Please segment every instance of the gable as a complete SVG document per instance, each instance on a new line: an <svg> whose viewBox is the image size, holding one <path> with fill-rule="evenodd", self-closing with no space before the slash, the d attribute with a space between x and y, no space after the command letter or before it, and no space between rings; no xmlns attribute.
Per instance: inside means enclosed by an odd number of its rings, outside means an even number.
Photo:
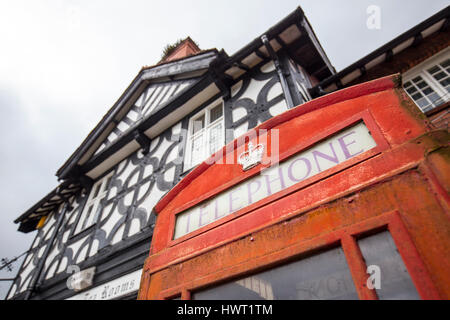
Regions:
<svg viewBox="0 0 450 320"><path fill-rule="evenodd" d="M60 180L79 175L79 167L87 163L100 148L106 151L104 143L113 130L121 121L141 95L150 84L174 82L197 78L200 81L190 84L193 86L200 82L202 77L208 70L210 64L218 55L217 49L209 49L183 59L158 64L153 66L143 67L139 73L120 97L74 152L58 170L56 174ZM171 101L175 101L186 93L186 88L180 87L169 97ZM163 103L158 105L158 110L167 105L168 100ZM142 124L146 121L137 120ZM123 123L122 128L127 123Z"/></svg>
<svg viewBox="0 0 450 320"><path fill-rule="evenodd" d="M131 129L142 120L161 109L184 91L194 84L199 78L195 78L185 79L166 82L152 83L148 85L134 103L129 109L125 116L122 117L112 129L109 134L96 151L94 155L98 154Z"/></svg>

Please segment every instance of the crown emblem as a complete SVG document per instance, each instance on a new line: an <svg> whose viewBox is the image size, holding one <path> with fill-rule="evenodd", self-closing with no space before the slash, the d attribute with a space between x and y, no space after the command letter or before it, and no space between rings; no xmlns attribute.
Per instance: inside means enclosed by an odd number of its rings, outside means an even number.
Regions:
<svg viewBox="0 0 450 320"><path fill-rule="evenodd" d="M242 165L242 169L245 171L251 168L252 168L258 164L261 163L264 150L264 145L262 144L257 144L254 148L252 142L248 142L248 151L246 151L240 154L238 158L238 163Z"/></svg>

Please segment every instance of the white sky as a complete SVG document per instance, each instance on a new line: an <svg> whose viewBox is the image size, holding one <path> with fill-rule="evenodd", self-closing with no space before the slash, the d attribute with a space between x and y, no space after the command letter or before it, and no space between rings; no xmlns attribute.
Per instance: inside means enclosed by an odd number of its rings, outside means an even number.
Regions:
<svg viewBox="0 0 450 320"><path fill-rule="evenodd" d="M44 1L0 0L0 187L2 196L0 206L0 258L11 258L28 249L36 233L20 234L12 221L37 202L57 185L55 173L118 98L143 66L157 63L166 44L190 36L204 49L214 48L223 49L231 55L285 17L300 5L304 11L331 62L338 71L449 5L446 0L414 1L348 0L335 1L329 0L231 0L225 1L201 0L191 1L181 0L163 1L159 0L101 1L62 0ZM381 30L369 30L366 26L367 15L366 10L369 5L378 5L381 10ZM0 299L10 283L0 283ZM0 278L13 276L13 274L0 271Z"/></svg>

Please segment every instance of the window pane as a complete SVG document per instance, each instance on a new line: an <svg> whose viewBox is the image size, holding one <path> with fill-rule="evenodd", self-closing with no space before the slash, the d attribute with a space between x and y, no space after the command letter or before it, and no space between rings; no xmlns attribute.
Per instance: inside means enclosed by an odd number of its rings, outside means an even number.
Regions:
<svg viewBox="0 0 450 320"><path fill-rule="evenodd" d="M425 108L430 105L430 104L427 99L423 98L416 100L417 105L424 111L426 111Z"/></svg>
<svg viewBox="0 0 450 320"><path fill-rule="evenodd" d="M428 96L430 101L435 105L438 105L442 103L443 101L437 93L434 92L432 93Z"/></svg>
<svg viewBox="0 0 450 320"><path fill-rule="evenodd" d="M415 94L411 97L415 100L417 100L421 98L422 96L422 94L421 93L417 93Z"/></svg>
<svg viewBox="0 0 450 320"><path fill-rule="evenodd" d="M358 299L357 295L345 258L344 254L341 248L336 248L307 258L248 277L221 285L214 288L204 290L193 294L193 299L202 300L209 300L213 299L222 300L275 300L279 299L286 300L306 300L329 299L335 300L344 299Z"/></svg>
<svg viewBox="0 0 450 320"><path fill-rule="evenodd" d="M222 123L219 123L210 129L209 140L209 151L210 155L217 151L221 147L223 146L223 134Z"/></svg>
<svg viewBox="0 0 450 320"><path fill-rule="evenodd" d="M203 135L199 135L192 140L191 157L191 165L195 165L199 163L204 160L204 142Z"/></svg>
<svg viewBox="0 0 450 320"><path fill-rule="evenodd" d="M450 66L450 59L448 59L446 60L439 64L441 65L441 66L445 68Z"/></svg>
<svg viewBox="0 0 450 320"><path fill-rule="evenodd" d="M433 92L433 90L429 87L428 87L424 89L423 92L426 96L427 95Z"/></svg>
<svg viewBox="0 0 450 320"><path fill-rule="evenodd" d="M411 88L407 88L407 92L410 94L412 94L418 91L417 90L415 87L409 87Z"/></svg>
<svg viewBox="0 0 450 320"><path fill-rule="evenodd" d="M388 230L375 235L360 239L358 243L367 266L372 265L377 265L380 269L381 284L380 289L375 289L379 299L409 299L420 299L415 287L391 236Z"/></svg>
<svg viewBox="0 0 450 320"><path fill-rule="evenodd" d="M424 82L423 78L420 76L418 76L412 80L416 85L419 83Z"/></svg>
<svg viewBox="0 0 450 320"><path fill-rule="evenodd" d="M447 77L447 78L443 80L440 82L443 87L447 89L448 92L448 87L450 84L450 77Z"/></svg>
<svg viewBox="0 0 450 320"><path fill-rule="evenodd" d="M193 123L193 133L195 133L199 131L204 128L205 122L205 116L204 114L194 120Z"/></svg>
<svg viewBox="0 0 450 320"><path fill-rule="evenodd" d="M404 83L404 87L406 88L411 86L412 85L410 81L408 81Z"/></svg>
<svg viewBox="0 0 450 320"><path fill-rule="evenodd" d="M446 76L446 77L440 80L439 82L442 86L443 87L448 91L446 92L450 92L449 88L450 82L450 76Z"/></svg>
<svg viewBox="0 0 450 320"><path fill-rule="evenodd" d="M222 104L220 104L210 110L210 123L211 123L218 119L222 117Z"/></svg>
<svg viewBox="0 0 450 320"><path fill-rule="evenodd" d="M417 83L417 86L421 89L427 86L427 85L424 81L420 81L422 82Z"/></svg>
<svg viewBox="0 0 450 320"><path fill-rule="evenodd" d="M403 86L405 89L411 87L412 86L411 81L409 81L405 82L405 84Z"/></svg>
<svg viewBox="0 0 450 320"><path fill-rule="evenodd" d="M440 71L440 68L437 66L435 66L429 69L428 70L429 73L432 74L436 73L436 72Z"/></svg>
<svg viewBox="0 0 450 320"><path fill-rule="evenodd" d="M444 78L446 75L444 72L440 72L438 73L433 75L433 76L436 80L440 80Z"/></svg>

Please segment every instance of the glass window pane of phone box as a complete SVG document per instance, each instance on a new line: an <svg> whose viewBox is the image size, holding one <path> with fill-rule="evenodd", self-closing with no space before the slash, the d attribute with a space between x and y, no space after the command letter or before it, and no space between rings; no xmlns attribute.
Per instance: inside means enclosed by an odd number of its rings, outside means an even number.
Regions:
<svg viewBox="0 0 450 320"><path fill-rule="evenodd" d="M338 247L321 253L234 281L196 292L192 293L192 299L199 300L353 300L358 298L352 278L342 248ZM379 299L404 300L416 299L420 298L393 240L389 232L385 231L358 240L358 244L367 266L378 266L380 280L378 284L374 282L376 292ZM368 276L376 277L373 273L368 272Z"/></svg>
<svg viewBox="0 0 450 320"><path fill-rule="evenodd" d="M358 244L367 266L373 265L379 267L379 273L380 279L379 286L373 286L379 299L384 300L411 300L420 299L417 291L413 283L404 263L392 238L388 231L385 231L359 240Z"/></svg>
<svg viewBox="0 0 450 320"><path fill-rule="evenodd" d="M194 293L192 298L198 300L278 300L345 299L356 299L358 298L347 264L344 254L341 248L336 248L315 255L238 280L198 292Z"/></svg>

